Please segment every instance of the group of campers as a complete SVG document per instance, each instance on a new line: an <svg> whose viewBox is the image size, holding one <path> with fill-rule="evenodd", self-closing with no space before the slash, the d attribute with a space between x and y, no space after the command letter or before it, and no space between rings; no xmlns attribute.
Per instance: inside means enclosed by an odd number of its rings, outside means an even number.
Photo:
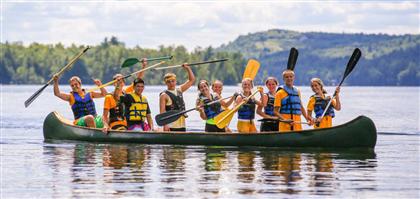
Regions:
<svg viewBox="0 0 420 199"><path fill-rule="evenodd" d="M314 93L310 98L306 110L302 104L300 90L294 86L295 73L291 70L285 70L282 74L284 85L280 86L278 80L273 77L268 77L265 82L267 93L262 87L258 87L259 98L254 97L252 93L253 86L253 80L249 78L242 79L240 92L235 93L229 98L222 98L223 82L216 80L210 83L205 80L200 80L197 85L199 94L195 106L200 116L205 122L205 132L231 132L230 127L219 128L216 124L215 117L232 107L240 106L237 113L237 132L252 133L258 132L255 123L255 113L263 118L260 130L262 132L273 131L282 132L302 130L301 115L305 118L307 124L312 125L316 128L324 128L331 127L334 110L341 110L340 97L339 98L340 87L335 88L336 95L332 100L325 90L323 82L318 78L313 78L310 83ZM105 88L101 88L100 92L96 91L89 92L83 89L81 79L76 76L70 78L69 83L72 90L69 94L61 92L58 85L59 75L54 75L54 95L69 102L74 116L74 125L96 128L102 128L105 133L109 130L156 131L186 131L186 116L182 115L176 120L159 128L155 127L147 97L144 95L145 83L143 79L144 72L140 72L132 83L126 87L124 76L120 74L114 75L114 91L109 93ZM159 108L160 114L175 110L186 110L183 95L194 83L196 79L189 65L184 63L182 66L188 74L188 80L181 85L177 85L177 76L171 72L162 77L167 89L159 94ZM93 99L105 97L102 117L97 113ZM147 60L143 58L141 67L146 68ZM102 84L100 80L94 80L97 87ZM331 99L331 105L327 105Z"/></svg>

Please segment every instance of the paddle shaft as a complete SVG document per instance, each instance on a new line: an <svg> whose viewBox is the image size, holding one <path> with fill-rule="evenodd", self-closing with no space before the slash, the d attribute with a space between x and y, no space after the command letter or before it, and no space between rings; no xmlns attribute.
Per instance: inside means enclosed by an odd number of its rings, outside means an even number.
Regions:
<svg viewBox="0 0 420 199"><path fill-rule="evenodd" d="M82 50L84 51L82 51L72 59L71 59L69 63L63 67L60 71L55 74L59 76L60 76L69 68L74 64L76 60L82 56L90 47L88 45L87 47ZM54 78L53 76L48 82L31 96L24 102L25 108L29 106L41 93L53 80Z"/></svg>
<svg viewBox="0 0 420 199"><path fill-rule="evenodd" d="M178 113L175 113L175 114L160 118L160 120L165 120L170 118L179 116L194 110L197 108L190 108L192 109L185 110ZM199 106L200 107L208 106L216 103L229 98L233 97L234 96L230 96L228 97L227 97L213 101L209 103Z"/></svg>
<svg viewBox="0 0 420 199"><path fill-rule="evenodd" d="M222 59L207 61L193 63L187 64L190 66L200 65L204 64L215 63L219 62L228 61L227 57L226 59ZM163 67L155 68L155 70L159 70L173 68L180 67L184 65L182 64L178 64L180 65L167 66Z"/></svg>
<svg viewBox="0 0 420 199"><path fill-rule="evenodd" d="M342 79L338 87L342 87L341 86L345 79L351 72L354 68L361 56L361 52L360 49L356 48L353 53L348 63ZM323 112L323 113L320 118L322 119L325 115L331 104L333 99L336 97L337 91L335 91L333 96L329 101ZM319 122L315 125L319 126Z"/></svg>
<svg viewBox="0 0 420 199"><path fill-rule="evenodd" d="M147 61L158 61L162 60L171 59L173 58L172 54L171 56L166 56L154 58L146 58Z"/></svg>
<svg viewBox="0 0 420 199"><path fill-rule="evenodd" d="M72 66L78 58L79 58L89 49L91 48L88 45L86 48L75 57L65 66L57 73L55 73L59 76L61 76L64 72L66 70ZM50 84L53 80L54 79L53 77L46 83Z"/></svg>
<svg viewBox="0 0 420 199"><path fill-rule="evenodd" d="M141 72L143 72L150 69L158 66L166 62L164 61L162 61L158 63L146 68L140 70L132 73L123 77L123 79L126 79ZM101 85L101 86L96 87L89 90L87 91L90 92L95 91L95 90L103 88L112 84L116 82L117 81L119 80L117 79L116 79Z"/></svg>

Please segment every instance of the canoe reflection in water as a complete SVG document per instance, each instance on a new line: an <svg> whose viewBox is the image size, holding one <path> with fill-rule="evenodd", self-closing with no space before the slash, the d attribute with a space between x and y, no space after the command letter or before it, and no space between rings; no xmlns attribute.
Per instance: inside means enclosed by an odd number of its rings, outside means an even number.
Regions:
<svg viewBox="0 0 420 199"><path fill-rule="evenodd" d="M376 165L375 153L370 150L366 151L325 151L314 149L247 147L226 147L204 146L195 147L166 145L110 144L77 143L69 151L68 142L64 144L49 144L44 148L46 153L54 153L57 159L48 159L56 175L62 179L70 178L74 190L73 197L96 193L103 190L91 189L94 184L106 184L106 191L122 196L135 192L137 197L165 197L186 196L180 194L188 192L211 197L224 196L266 194L303 194L332 195L340 192L343 181L351 181L356 179L347 179L343 171L357 173L363 179L370 175L375 175ZM376 189L374 185L363 186L363 189ZM66 168L70 168L70 173L66 172Z"/></svg>
<svg viewBox="0 0 420 199"><path fill-rule="evenodd" d="M108 167L112 167L115 169L120 169L126 166L134 167L139 168L141 169L150 151L146 148L140 147L130 147L130 149L125 145L106 145L103 150L103 166Z"/></svg>

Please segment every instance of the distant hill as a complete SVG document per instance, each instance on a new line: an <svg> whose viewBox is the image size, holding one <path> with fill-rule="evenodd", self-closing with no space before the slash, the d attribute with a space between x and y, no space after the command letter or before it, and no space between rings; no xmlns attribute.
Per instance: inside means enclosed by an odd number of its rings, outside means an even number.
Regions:
<svg viewBox="0 0 420 199"><path fill-rule="evenodd" d="M353 49L357 47L361 49L363 55L356 68L352 74L346 79L345 84L352 85L377 85L400 86L420 86L420 35L402 35L398 36L394 35L378 34L345 34L314 32L300 32L277 29L271 30L243 35L225 45L215 49L216 51L239 52L246 58L256 58L261 62L261 66L259 74L256 80L262 82L268 76L274 76L281 79L281 73L286 67L289 51L291 47L296 47L299 51L299 56L296 67L296 83L300 85L308 85L311 77L320 77L328 85L335 85L341 79L346 65Z"/></svg>

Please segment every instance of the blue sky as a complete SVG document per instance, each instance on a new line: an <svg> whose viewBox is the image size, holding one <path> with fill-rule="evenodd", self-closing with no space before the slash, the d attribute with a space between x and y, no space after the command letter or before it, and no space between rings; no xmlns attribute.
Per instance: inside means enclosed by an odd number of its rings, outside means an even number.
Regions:
<svg viewBox="0 0 420 199"><path fill-rule="evenodd" d="M1 0L1 41L22 41L25 45L32 42L47 43L56 43L60 42L66 45L73 43L94 45L100 43L105 37L116 36L129 47L138 46L149 48L155 48L161 45L183 45L191 50L198 46L205 47L210 45L217 47L232 41L240 35L276 28L308 32L308 31L346 33L419 34L420 5L419 1L395 1L391 2L379 1L302 1L298 2L290 1L279 3L275 1L180 1L89 1L15 1Z"/></svg>

